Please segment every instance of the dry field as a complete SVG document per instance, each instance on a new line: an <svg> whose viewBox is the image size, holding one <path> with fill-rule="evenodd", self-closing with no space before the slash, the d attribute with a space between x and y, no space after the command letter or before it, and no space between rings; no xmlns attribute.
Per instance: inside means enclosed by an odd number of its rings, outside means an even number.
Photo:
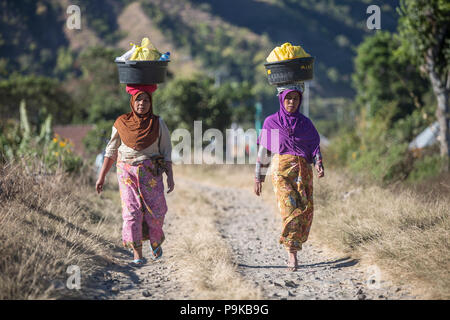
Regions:
<svg viewBox="0 0 450 320"><path fill-rule="evenodd" d="M68 265L78 265L87 275L110 262L109 257L114 244L104 236L110 210L118 210L109 202L104 202L100 205L86 187L89 182L81 177L73 178L61 174L51 175L38 175L28 174L19 163L0 168L0 222L2 227L0 234L1 241L0 252L0 299L29 299L80 298L78 290L65 290Z"/></svg>
<svg viewBox="0 0 450 320"><path fill-rule="evenodd" d="M398 185L387 189L379 186L370 185L347 174L328 170L324 179L314 179L315 216L310 236L310 241L334 252L351 254L353 258L360 259L362 264L375 264L382 268L384 275L398 282L413 284L417 294L424 298L450 299L450 192L445 192L445 185L441 185L444 191L436 195L429 193L420 193ZM206 167L192 165L177 167L177 175L188 176L207 183L236 188L241 188L252 192L253 184L253 166L231 165L219 167L210 166ZM263 199L276 211L276 204L269 176L263 187Z"/></svg>
<svg viewBox="0 0 450 320"><path fill-rule="evenodd" d="M284 254L275 256L275 237L279 224L274 196L269 177L264 185L262 198L253 197L253 167L242 165L210 166L175 166L175 191L167 196L169 208L165 224L166 240L164 258L157 262L149 262L138 271L127 266L132 254L120 247L122 216L114 171L109 173L102 196L95 195L92 177L87 179L85 174L75 178L62 175L44 176L27 175L20 165L1 167L0 184L1 257L0 264L0 299L65 299L69 298L110 299L263 299L280 297L279 290L268 296L270 289L259 279L251 279L253 270L268 281L283 277ZM317 269L319 265L332 264L313 252L324 252L329 256L348 256L359 261L358 265L375 264L381 268L384 277L390 277L394 283L408 283L414 288L414 298L449 299L449 222L450 202L445 192L435 197L399 187L388 189L366 184L347 175L328 170L324 179L315 180L315 216L306 252L310 252L318 261L301 261L305 256L300 256L299 264L306 263L302 273L288 279L299 281L301 275L304 288L308 287L308 296L301 287L287 293L288 298L304 299L353 298L350 294L339 297L339 292L344 292L344 282L355 274L353 267L345 268ZM83 283L95 291L65 289L68 265L79 265L83 272ZM273 262L259 260L257 270L246 262L248 271L242 272L245 258L236 246L240 240L246 246L243 254L258 259L275 258ZM253 219L263 219L267 222L253 220L260 228L251 233L247 225L240 226L244 232L237 230L232 223L250 224ZM247 214L247 220L236 220L242 210L264 212L266 216ZM408 298L387 292L385 299ZM330 286L329 292L316 293L326 284ZM271 231L270 243L261 237ZM309 272L312 278L309 288L305 278ZM327 280L316 281L318 274ZM341 280L340 284L332 284L335 279ZM234 239L228 234L236 230ZM356 288L348 284L349 292Z"/></svg>

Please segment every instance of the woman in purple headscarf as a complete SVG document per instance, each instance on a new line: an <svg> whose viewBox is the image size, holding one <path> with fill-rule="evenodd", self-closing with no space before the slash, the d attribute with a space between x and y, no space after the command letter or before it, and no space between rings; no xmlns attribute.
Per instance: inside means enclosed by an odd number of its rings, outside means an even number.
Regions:
<svg viewBox="0 0 450 320"><path fill-rule="evenodd" d="M266 118L258 142L259 148L255 176L255 195L260 196L265 176L266 170L271 162L272 181L282 219L282 230L279 242L285 246L289 253L288 269L294 272L297 268L297 251L302 250L302 244L307 240L313 217L313 174L311 164L313 163L318 173L319 179L325 175L320 150L320 136L310 119L300 113L299 108L302 101L303 88L299 85L292 85L287 87L278 88L279 94L280 110Z"/></svg>

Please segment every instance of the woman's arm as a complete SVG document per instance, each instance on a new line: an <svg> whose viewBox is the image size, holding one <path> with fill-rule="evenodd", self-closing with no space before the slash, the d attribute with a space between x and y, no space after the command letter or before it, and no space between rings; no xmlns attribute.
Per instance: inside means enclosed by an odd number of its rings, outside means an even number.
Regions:
<svg viewBox="0 0 450 320"><path fill-rule="evenodd" d="M99 175L98 179L96 183L96 189L98 194L100 194L103 190L103 186L105 179L106 175L109 171L115 161L116 160L109 157L104 157L104 161Z"/></svg>
<svg viewBox="0 0 450 320"><path fill-rule="evenodd" d="M167 193L169 193L173 191L175 185L173 176L172 163L171 161L168 161L166 162L168 170L166 174L167 174L167 181L168 189Z"/></svg>
<svg viewBox="0 0 450 320"><path fill-rule="evenodd" d="M170 133L167 126L161 117L160 119L161 133L159 144L159 153L163 156L167 166L167 183L168 189L167 194L173 191L175 185L173 175L173 171L171 158L172 148L171 142Z"/></svg>
<svg viewBox="0 0 450 320"><path fill-rule="evenodd" d="M105 149L105 154L103 163L98 179L96 183L96 189L99 194L103 191L103 186L106 176L113 164L117 160L118 150L121 143L120 137L116 128L113 125L112 130L111 138L107 145Z"/></svg>
<svg viewBox="0 0 450 320"><path fill-rule="evenodd" d="M171 157L172 149L170 133L168 128L162 118L160 118L160 135L159 148L159 152L163 157L164 155L164 160L167 162L171 162Z"/></svg>
<svg viewBox="0 0 450 320"><path fill-rule="evenodd" d="M320 145L317 150L313 153L313 162L316 169L318 173L318 177L321 178L324 176L324 169L323 165L322 156L320 150Z"/></svg>
<svg viewBox="0 0 450 320"><path fill-rule="evenodd" d="M254 191L257 196L261 195L262 189L262 184L265 180L266 173L271 161L271 152L262 146L260 146L258 151L258 155L255 168L255 182Z"/></svg>

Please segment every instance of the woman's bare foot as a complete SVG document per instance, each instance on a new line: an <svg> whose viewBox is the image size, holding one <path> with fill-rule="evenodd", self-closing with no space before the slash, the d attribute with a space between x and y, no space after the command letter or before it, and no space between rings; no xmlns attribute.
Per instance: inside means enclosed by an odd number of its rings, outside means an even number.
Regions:
<svg viewBox="0 0 450 320"><path fill-rule="evenodd" d="M288 269L290 271L296 271L298 266L297 253L289 252Z"/></svg>

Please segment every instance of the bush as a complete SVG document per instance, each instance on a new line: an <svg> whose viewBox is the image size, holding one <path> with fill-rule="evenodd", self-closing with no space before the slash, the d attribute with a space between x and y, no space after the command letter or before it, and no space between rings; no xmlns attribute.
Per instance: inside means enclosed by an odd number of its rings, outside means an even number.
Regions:
<svg viewBox="0 0 450 320"><path fill-rule="evenodd" d="M82 159L72 153L72 146L65 138L64 140L57 136L51 137L52 132L51 127L52 118L50 114L43 123L39 124L39 132L37 126L31 126L28 117L25 105L25 101L22 101L20 108L20 122L10 119L0 124L0 158L1 162L15 161L20 160L31 171L37 171L41 173L53 173L57 171L74 172L78 172L81 168L83 164ZM39 162L38 168L34 165Z"/></svg>
<svg viewBox="0 0 450 320"><path fill-rule="evenodd" d="M87 133L83 140L83 143L87 153L92 154L95 156L104 150L111 136L112 127L115 121L111 120L101 120L96 123L94 128Z"/></svg>
<svg viewBox="0 0 450 320"><path fill-rule="evenodd" d="M436 101L428 99L430 90L428 82L421 77L415 65L408 61L399 61L394 53L400 44L390 32L381 32L365 39L358 49L358 54L355 60L355 72L353 76L353 83L357 93L355 101L358 111L356 125L332 141L330 149L337 163L349 167L353 170L363 173L380 182L387 183L406 179L412 174L411 180L436 172L436 167L424 169L423 161L430 166L435 166L438 162L415 157L408 149L409 143L421 132L434 121L433 107Z"/></svg>
<svg viewBox="0 0 450 320"><path fill-rule="evenodd" d="M7 115L11 118L19 118L19 111L18 107L21 100L26 100L30 117L29 118L31 124L36 125L44 121L49 113L62 124L70 122L75 109L75 103L71 96L66 92L57 79L31 75L27 76L15 75L6 80L0 81L0 111L2 115Z"/></svg>
<svg viewBox="0 0 450 320"><path fill-rule="evenodd" d="M215 87L213 79L206 77L202 74L198 74L189 79L177 79L170 82L163 88L155 93L153 101L155 114L162 116L171 131L177 128L184 128L190 130L193 134L193 129L194 121L201 119L203 123L203 130L210 128L215 128L223 131L231 124L231 114L230 101L223 94L219 94L219 89Z"/></svg>
<svg viewBox="0 0 450 320"><path fill-rule="evenodd" d="M125 89L126 84L119 84L117 65L113 62L116 56L120 56L123 52L117 49L98 47L91 47L82 52L78 58L78 64L82 66L82 76L79 84L74 93L74 98L77 103L77 110L81 115L79 120L87 120L91 123L103 120L114 120L123 113L130 112L129 99L129 95Z"/></svg>
<svg viewBox="0 0 450 320"><path fill-rule="evenodd" d="M398 139L395 134L395 130L389 129L391 119L388 117L383 118L379 116L367 120L363 111L360 121L357 121L357 127L353 129L338 135L330 144L328 152L332 155L332 159L339 165L346 166L359 173L381 182L391 182L397 180L404 180L408 175L412 168L412 156L408 151L408 143L403 140Z"/></svg>
<svg viewBox="0 0 450 320"><path fill-rule="evenodd" d="M412 182L424 180L431 177L436 177L440 173L440 169L443 161L439 154L433 155L427 155L415 161L414 166L409 176L408 175L408 180Z"/></svg>

